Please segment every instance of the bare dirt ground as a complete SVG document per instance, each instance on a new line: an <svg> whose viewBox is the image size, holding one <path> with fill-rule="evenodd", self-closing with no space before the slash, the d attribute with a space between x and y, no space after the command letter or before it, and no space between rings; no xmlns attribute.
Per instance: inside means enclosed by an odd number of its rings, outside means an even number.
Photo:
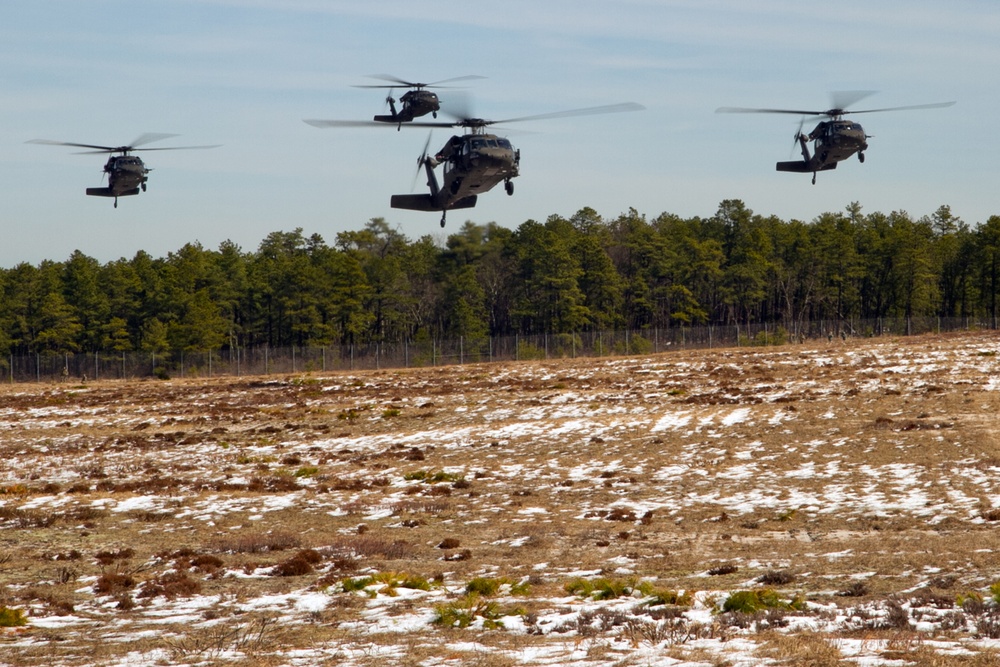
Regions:
<svg viewBox="0 0 1000 667"><path fill-rule="evenodd" d="M1000 337L988 331L964 334L670 353L649 356L224 379L0 386L0 626L0 664L19 665L609 665L1000 665L1000 490Z"/></svg>

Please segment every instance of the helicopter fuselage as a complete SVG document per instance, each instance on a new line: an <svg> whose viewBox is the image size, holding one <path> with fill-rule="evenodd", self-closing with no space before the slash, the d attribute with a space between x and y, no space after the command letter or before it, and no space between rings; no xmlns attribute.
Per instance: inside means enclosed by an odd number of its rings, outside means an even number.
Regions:
<svg viewBox="0 0 1000 667"><path fill-rule="evenodd" d="M867 137L862 126L856 122L843 120L822 121L807 137L814 141L813 159L819 165L842 161L862 152L868 148Z"/></svg>
<svg viewBox="0 0 1000 667"><path fill-rule="evenodd" d="M861 124L836 118L821 122L808 135L801 133L796 137L799 142L803 159L795 161L779 162L775 165L777 171L804 173L813 173L813 184L817 172L835 169L838 163L857 154L860 161L864 163L864 152L868 147L867 136ZM811 155L807 141L813 141L813 151Z"/></svg>
<svg viewBox="0 0 1000 667"><path fill-rule="evenodd" d="M108 187L86 188L86 194L91 196L112 197L116 199L116 207L118 197L135 195L139 194L140 190L145 190L149 170L138 156L130 155L110 156L104 167L104 171L108 178Z"/></svg>
<svg viewBox="0 0 1000 667"><path fill-rule="evenodd" d="M519 175L520 154L507 139L490 134L476 133L462 136L453 136L438 153L431 157L425 156L421 160L428 177L429 194L419 195L394 195L391 199L391 207L427 211L446 211L452 209L474 207L479 194L487 192L501 182L505 182L505 188L508 194L514 193L512 179ZM439 185L434 169L443 164L442 180Z"/></svg>
<svg viewBox="0 0 1000 667"><path fill-rule="evenodd" d="M387 100L390 106L391 114L387 115L377 115L372 119L378 122L393 123L409 122L417 118L431 113L436 119L440 106L440 100L436 94L428 90L416 89L404 93L399 100L402 104L401 108L397 110L395 104L395 100L390 96Z"/></svg>
<svg viewBox="0 0 1000 667"><path fill-rule="evenodd" d="M135 190L147 182L149 170L138 156L130 155L110 157L103 170L108 174L109 189L118 192L120 197L124 194L136 194Z"/></svg>
<svg viewBox="0 0 1000 667"><path fill-rule="evenodd" d="M437 163L444 164L442 190L450 197L456 199L487 192L502 181L509 181L519 174L519 153L507 139L489 134L475 134L471 135L453 137L434 158Z"/></svg>

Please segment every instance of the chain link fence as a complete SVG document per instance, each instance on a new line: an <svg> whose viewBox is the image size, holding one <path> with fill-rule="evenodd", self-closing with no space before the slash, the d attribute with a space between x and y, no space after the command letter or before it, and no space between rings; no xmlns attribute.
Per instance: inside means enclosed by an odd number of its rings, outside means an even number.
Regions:
<svg viewBox="0 0 1000 667"><path fill-rule="evenodd" d="M496 337L472 339L426 340L300 348L259 346L205 351L145 352L101 352L12 354L0 361L0 368L8 383L150 378L248 376L421 367L487 362L653 354L675 350L794 344L823 339L830 341L857 337L900 336L995 328L997 323L987 318L887 318L883 319L806 322L789 328L771 324L713 326Z"/></svg>

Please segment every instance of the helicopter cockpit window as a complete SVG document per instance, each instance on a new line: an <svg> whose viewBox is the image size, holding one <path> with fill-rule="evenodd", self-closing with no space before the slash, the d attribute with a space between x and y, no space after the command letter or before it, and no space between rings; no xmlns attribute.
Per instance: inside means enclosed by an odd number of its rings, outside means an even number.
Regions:
<svg viewBox="0 0 1000 667"><path fill-rule="evenodd" d="M498 138L497 142L500 148L512 149L512 146L508 139Z"/></svg>
<svg viewBox="0 0 1000 667"><path fill-rule="evenodd" d="M490 139L486 141L487 145L487 146L492 148L496 148L498 147L498 143L495 139Z"/></svg>
<svg viewBox="0 0 1000 667"><path fill-rule="evenodd" d="M472 150L478 150L484 148L486 144L484 139L478 138L472 139L471 146Z"/></svg>

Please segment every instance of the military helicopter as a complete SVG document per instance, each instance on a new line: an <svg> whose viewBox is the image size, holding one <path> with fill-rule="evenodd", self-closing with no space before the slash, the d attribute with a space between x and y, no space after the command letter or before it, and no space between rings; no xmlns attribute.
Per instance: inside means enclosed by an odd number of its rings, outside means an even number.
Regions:
<svg viewBox="0 0 1000 667"><path fill-rule="evenodd" d="M108 178L108 185L103 187L86 188L86 195L114 198L114 208L118 205L118 197L136 195L147 189L148 174L151 169L146 167L142 160L137 156L130 154L146 144L177 136L176 134L146 133L138 137L128 145L115 147L37 139L26 142L38 144L77 147L94 149L79 154L92 154L111 153L104 167L104 172ZM218 145L205 145L201 146L189 146L154 148L144 148L140 150L178 150L214 148Z"/></svg>
<svg viewBox="0 0 1000 667"><path fill-rule="evenodd" d="M372 119L377 122L390 123L396 123L398 129L401 124L410 122L417 118L430 113L437 119L437 113L440 109L440 100L436 94L426 89L431 88L443 88L441 84L485 78L477 75L471 75L447 79L431 83L410 82L390 75L382 74L370 77L391 82L394 85L359 85L353 87L364 88L386 88L391 91L387 96L386 101L390 108L391 115L377 115ZM393 97L392 91L399 87L411 88L398 99L403 105L398 111L395 105L396 101Z"/></svg>
<svg viewBox="0 0 1000 667"><path fill-rule="evenodd" d="M527 121L642 110L644 106L634 103L622 103L513 118L496 121L470 117L459 117L453 122L409 123L406 127L452 128L457 127L466 128L467 134L452 136L440 151L431 157L426 153L430 143L430 135L418 162L418 171L422 166L427 176L428 194L400 194L391 196L390 205L394 208L422 211L442 211L440 224L445 227L447 210L472 208L476 205L478 195L487 192L502 181L508 196L514 193L513 179L519 175L520 153L508 139L486 132L486 128L493 125ZM377 125L377 121L304 120L308 124L317 127L354 127ZM442 183L438 182L435 167L444 165Z"/></svg>
<svg viewBox="0 0 1000 667"><path fill-rule="evenodd" d="M801 150L803 160L776 162L776 171L803 173L812 172L812 184L816 183L816 172L835 169L838 162L845 160L857 153L860 163L866 161L864 152L868 147L867 139L871 138L859 123L842 118L849 114L951 107L955 102L948 102L851 111L847 107L873 94L876 91L841 91L831 94L833 107L824 111L730 107L719 107L716 113L767 113L794 114L804 116L794 137ZM822 121L807 135L801 131L806 116L825 116L830 119ZM807 141L814 141L813 154L809 150Z"/></svg>

